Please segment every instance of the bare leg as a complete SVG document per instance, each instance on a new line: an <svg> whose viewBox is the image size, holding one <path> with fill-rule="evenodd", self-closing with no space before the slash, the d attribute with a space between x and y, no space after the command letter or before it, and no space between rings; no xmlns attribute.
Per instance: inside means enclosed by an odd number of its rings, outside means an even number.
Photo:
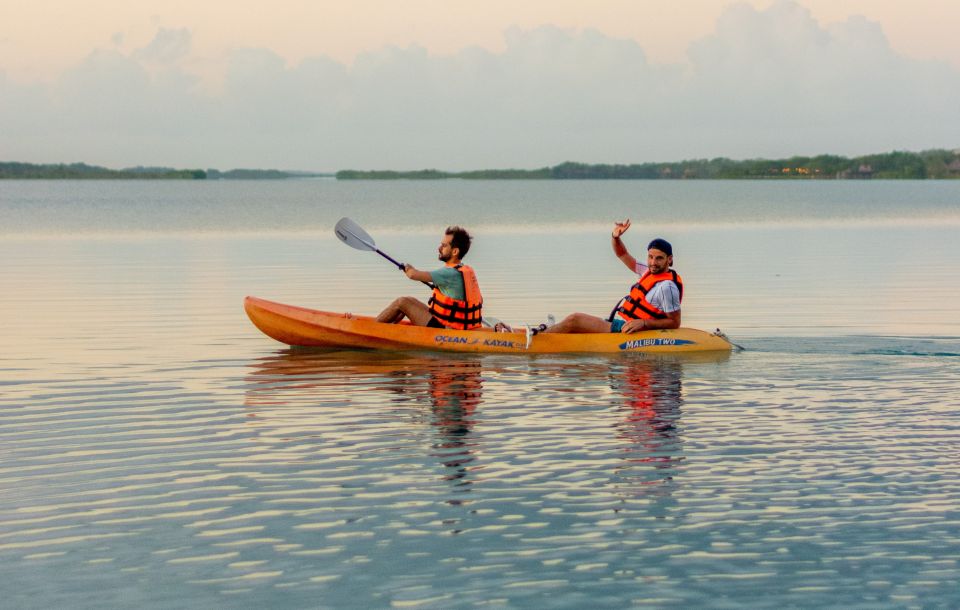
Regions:
<svg viewBox="0 0 960 610"><path fill-rule="evenodd" d="M426 326L432 317L427 305L415 298L407 296L397 298L380 313L377 317L377 322L392 323L398 323L405 317L409 319L414 325L421 326Z"/></svg>
<svg viewBox="0 0 960 610"><path fill-rule="evenodd" d="M606 333L610 331L610 323L598 317L583 313L574 313L569 315L557 324L547 328L543 333Z"/></svg>

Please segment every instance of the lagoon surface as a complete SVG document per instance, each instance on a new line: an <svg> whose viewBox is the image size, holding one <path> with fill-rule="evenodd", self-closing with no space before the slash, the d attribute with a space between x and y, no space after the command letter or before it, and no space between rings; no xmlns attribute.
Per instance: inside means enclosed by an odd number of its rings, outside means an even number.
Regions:
<svg viewBox="0 0 960 610"><path fill-rule="evenodd" d="M142 608L762 607L957 607L960 594L960 182L829 182L348 182L302 180L274 182L0 182L0 554L2 604L17 608ZM261 335L243 315L246 294L322 309L375 313L395 296L427 294L375 254L348 249L331 232L340 216L354 217L392 256L429 270L443 227L460 222L476 234L468 261L477 268L488 313L514 323L536 323L577 310L605 316L633 280L609 249L609 228L615 219L634 219L625 241L636 255L654 235L670 239L685 283L684 326L722 330L747 350L727 355L678 358L415 354L291 350Z"/></svg>

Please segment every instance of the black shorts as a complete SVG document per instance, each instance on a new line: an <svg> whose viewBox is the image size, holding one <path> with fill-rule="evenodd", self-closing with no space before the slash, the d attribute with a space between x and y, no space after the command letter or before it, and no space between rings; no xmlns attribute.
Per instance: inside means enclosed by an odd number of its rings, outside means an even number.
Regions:
<svg viewBox="0 0 960 610"><path fill-rule="evenodd" d="M431 317L429 321L426 326L432 328L438 328L442 329L445 328L435 317Z"/></svg>

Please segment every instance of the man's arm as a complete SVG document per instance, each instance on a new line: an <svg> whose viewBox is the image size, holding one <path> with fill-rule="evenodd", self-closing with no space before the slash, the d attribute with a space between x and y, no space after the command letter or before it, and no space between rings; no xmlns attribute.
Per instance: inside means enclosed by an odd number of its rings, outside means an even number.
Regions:
<svg viewBox="0 0 960 610"><path fill-rule="evenodd" d="M612 247L615 254L633 273L636 269L636 260L628 251L621 239L621 235L629 229L631 222L627 219L621 223L616 223L611 235L612 239Z"/></svg>
<svg viewBox="0 0 960 610"><path fill-rule="evenodd" d="M404 272L410 279L426 283L430 282L432 279L431 273L425 271L421 271L408 264L404 264Z"/></svg>
<svg viewBox="0 0 960 610"><path fill-rule="evenodd" d="M623 327L622 332L627 333L632 333L645 330L664 329L673 329L681 327L681 314L680 309L666 314L668 317L665 319L639 319L627 321Z"/></svg>

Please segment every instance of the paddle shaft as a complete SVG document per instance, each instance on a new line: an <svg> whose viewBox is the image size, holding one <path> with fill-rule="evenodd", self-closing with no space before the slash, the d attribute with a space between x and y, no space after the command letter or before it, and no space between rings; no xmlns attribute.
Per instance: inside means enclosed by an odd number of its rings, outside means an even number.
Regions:
<svg viewBox="0 0 960 610"><path fill-rule="evenodd" d="M382 251L378 248L374 248L374 251L398 267L401 271L405 271L405 264L400 263L387 254ZM420 282L432 289L434 288L434 284L427 282Z"/></svg>
<svg viewBox="0 0 960 610"><path fill-rule="evenodd" d="M393 258L379 249L380 248L374 248L375 252L385 258L396 266L402 271L405 270L405 265L397 261Z"/></svg>

